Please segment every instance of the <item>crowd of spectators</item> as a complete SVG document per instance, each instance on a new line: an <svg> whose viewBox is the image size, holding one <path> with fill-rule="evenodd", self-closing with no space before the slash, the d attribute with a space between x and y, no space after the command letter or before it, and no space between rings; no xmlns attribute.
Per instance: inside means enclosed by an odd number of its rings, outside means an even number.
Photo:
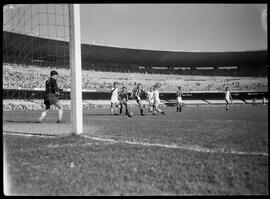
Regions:
<svg viewBox="0 0 270 199"><path fill-rule="evenodd" d="M34 103L23 100L4 100L3 103L3 109L4 111L17 110L44 110L45 106L43 102L43 100L34 100L33 99ZM86 110L101 108L105 109L103 108L109 109L110 107L110 100L103 101L97 100L83 100L83 109ZM61 100L63 107L64 110L71 110L71 105L70 100ZM137 104L134 100L134 102L129 101L128 103L128 107L130 108L134 108L138 105ZM145 102L143 102L142 105L143 108L148 108L148 104ZM58 110L58 108L54 106L50 106L52 110ZM164 103L160 104L163 108L165 107Z"/></svg>
<svg viewBox="0 0 270 199"><path fill-rule="evenodd" d="M142 83L143 87L147 88L159 82L161 92L174 92L178 86L181 86L184 91L223 91L228 86L233 91L264 91L268 90L267 77L240 77L208 76L191 76L185 75L151 74L131 73L109 72L98 72L87 70L82 70L82 89L96 89L109 90L114 82L119 82L122 86L126 86L131 91L136 85L137 82ZM26 66L3 64L3 89L21 89L45 88L45 82L49 77L50 71L56 68L44 68L33 66ZM58 84L60 88L66 89L71 87L70 69L56 69L59 73Z"/></svg>

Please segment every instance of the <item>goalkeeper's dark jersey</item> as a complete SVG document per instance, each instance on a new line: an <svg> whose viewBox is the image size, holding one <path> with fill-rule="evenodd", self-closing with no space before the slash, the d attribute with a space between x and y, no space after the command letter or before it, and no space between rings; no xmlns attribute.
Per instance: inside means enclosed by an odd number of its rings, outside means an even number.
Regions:
<svg viewBox="0 0 270 199"><path fill-rule="evenodd" d="M59 88L58 88L56 80L52 78L48 79L50 80L47 80L45 84L46 84L46 93L51 93L56 94L54 93L59 92Z"/></svg>

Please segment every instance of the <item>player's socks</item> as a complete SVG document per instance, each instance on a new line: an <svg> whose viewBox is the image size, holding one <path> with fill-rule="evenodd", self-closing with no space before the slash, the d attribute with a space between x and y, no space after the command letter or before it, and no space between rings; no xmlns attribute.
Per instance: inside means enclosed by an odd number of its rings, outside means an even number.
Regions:
<svg viewBox="0 0 270 199"><path fill-rule="evenodd" d="M62 120L59 119L55 122L58 123L63 123Z"/></svg>
<svg viewBox="0 0 270 199"><path fill-rule="evenodd" d="M59 109L59 119L58 120L62 121L63 111L63 109Z"/></svg>
<svg viewBox="0 0 270 199"><path fill-rule="evenodd" d="M142 117L144 115L143 110L144 109L140 109Z"/></svg>
<svg viewBox="0 0 270 199"><path fill-rule="evenodd" d="M45 117L47 113L46 111L43 111L41 115L41 116L38 121L40 121L41 122Z"/></svg>
<svg viewBox="0 0 270 199"><path fill-rule="evenodd" d="M122 113L122 108L120 108L120 116Z"/></svg>
<svg viewBox="0 0 270 199"><path fill-rule="evenodd" d="M177 111L175 112L178 112L179 111L179 107L177 107Z"/></svg>

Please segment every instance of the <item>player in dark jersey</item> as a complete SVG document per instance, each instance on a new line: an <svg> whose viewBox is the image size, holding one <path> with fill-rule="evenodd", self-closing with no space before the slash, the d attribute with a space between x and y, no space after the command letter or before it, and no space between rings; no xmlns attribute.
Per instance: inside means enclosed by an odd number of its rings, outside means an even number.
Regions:
<svg viewBox="0 0 270 199"><path fill-rule="evenodd" d="M123 106L125 106L126 112L126 116L128 113L128 107L127 103L128 99L128 94L126 88L127 87L122 87L122 91L119 93L120 109L120 115L122 114Z"/></svg>
<svg viewBox="0 0 270 199"><path fill-rule="evenodd" d="M46 88L44 100L44 103L46 107L45 111L43 111L38 121L38 122L42 122L50 108L51 105L54 105L59 108L59 117L57 121L57 123L62 123L63 110L63 106L56 95L59 95L59 89L57 85L57 77L58 73L57 72L53 70L50 74L51 76L46 82L45 84Z"/></svg>
<svg viewBox="0 0 270 199"><path fill-rule="evenodd" d="M136 88L134 88L131 94L131 97L134 97L137 102L139 106L142 117L144 115L142 107L142 103L141 98L142 94L146 92L145 91L141 89L141 83L138 83Z"/></svg>

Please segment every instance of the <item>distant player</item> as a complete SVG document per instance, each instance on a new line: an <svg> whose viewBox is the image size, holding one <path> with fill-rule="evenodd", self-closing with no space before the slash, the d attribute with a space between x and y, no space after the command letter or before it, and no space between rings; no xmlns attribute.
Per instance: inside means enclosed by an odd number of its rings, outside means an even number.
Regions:
<svg viewBox="0 0 270 199"><path fill-rule="evenodd" d="M142 116L144 116L143 110L142 108L142 104L141 97L143 93L146 93L142 90L141 86L141 83L138 83L136 88L134 88L131 94L131 97L134 97L137 102L139 106L140 111Z"/></svg>
<svg viewBox="0 0 270 199"><path fill-rule="evenodd" d="M266 99L263 95L263 100L262 101L263 105L266 105Z"/></svg>
<svg viewBox="0 0 270 199"><path fill-rule="evenodd" d="M62 123L63 110L63 106L56 95L59 95L59 89L57 85L57 77L58 73L57 72L53 70L50 74L52 76L46 81L45 85L46 89L45 93L46 92L44 99L44 103L46 107L45 111L43 111L39 119L38 118L38 122L42 122L42 121L45 117L47 113L50 109L50 106L53 105L59 108L59 117L56 123Z"/></svg>
<svg viewBox="0 0 270 199"><path fill-rule="evenodd" d="M119 105L119 99L118 101L119 96L117 95L119 95L118 90L118 83L116 82L114 82L113 87L111 90L111 103L110 114L113 115L118 115L117 113L117 109Z"/></svg>
<svg viewBox="0 0 270 199"><path fill-rule="evenodd" d="M151 112L153 111L153 105L154 101L153 96L154 92L153 91L153 87L150 87L149 91L147 93L147 99L146 99L149 105L149 107L148 111Z"/></svg>
<svg viewBox="0 0 270 199"><path fill-rule="evenodd" d="M226 87L225 92L225 97L226 105L226 109L228 112L229 104L232 104L232 100L233 100L230 93L229 88L230 87Z"/></svg>
<svg viewBox="0 0 270 199"><path fill-rule="evenodd" d="M177 92L176 91L177 103L177 108L176 112L182 112L183 103L182 98L182 93L181 86L179 86Z"/></svg>
<svg viewBox="0 0 270 199"><path fill-rule="evenodd" d="M125 113L127 116L128 112L128 104L127 106L128 99L128 95L126 87L122 87L122 89L120 93L119 93L120 109L120 115L122 114L123 106L125 106L126 113Z"/></svg>
<svg viewBox="0 0 270 199"><path fill-rule="evenodd" d="M252 100L252 105L257 105L256 98Z"/></svg>
<svg viewBox="0 0 270 199"><path fill-rule="evenodd" d="M153 106L153 115L156 115L156 111L163 114L164 116L165 114L165 112L160 109L159 108L160 101L159 96L158 85L154 85L154 89L153 98L154 101Z"/></svg>

